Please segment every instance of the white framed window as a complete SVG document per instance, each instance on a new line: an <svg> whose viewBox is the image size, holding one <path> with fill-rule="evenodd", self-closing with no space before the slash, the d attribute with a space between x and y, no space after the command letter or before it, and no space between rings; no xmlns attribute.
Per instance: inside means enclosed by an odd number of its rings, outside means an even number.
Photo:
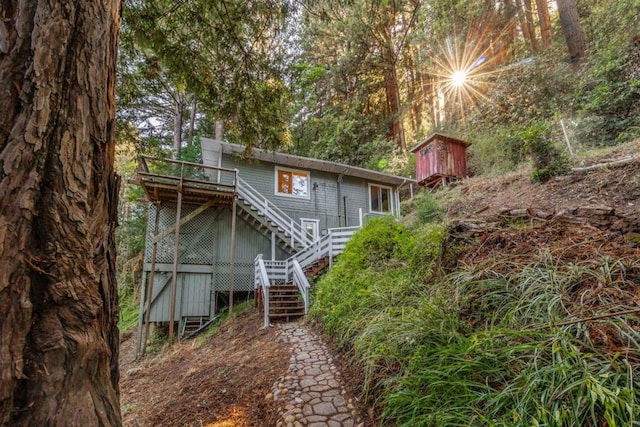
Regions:
<svg viewBox="0 0 640 427"><path fill-rule="evenodd" d="M278 195L306 199L310 199L310 173L307 171L289 169L276 166L275 171L275 194Z"/></svg>
<svg viewBox="0 0 640 427"><path fill-rule="evenodd" d="M392 191L391 187L382 186L373 184L369 184L369 212L374 213L378 213L382 214L387 213L393 213Z"/></svg>

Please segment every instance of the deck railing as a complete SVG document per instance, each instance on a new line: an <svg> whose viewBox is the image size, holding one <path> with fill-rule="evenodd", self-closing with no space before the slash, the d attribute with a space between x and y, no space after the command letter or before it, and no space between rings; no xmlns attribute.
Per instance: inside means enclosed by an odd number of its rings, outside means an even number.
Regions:
<svg viewBox="0 0 640 427"><path fill-rule="evenodd" d="M276 228L282 229L285 236L290 237L290 243L292 247L305 247L311 243L308 233L303 229L301 225L290 217L273 203L252 187L245 181L238 177L237 184L237 188L238 196L245 200L262 214L269 218Z"/></svg>
<svg viewBox="0 0 640 427"><path fill-rule="evenodd" d="M169 159L160 159L149 156L141 156L139 160L138 173L141 179L158 183L165 183L170 184L177 182L188 185L208 187L214 186L221 191L235 192L239 172L235 169L231 169Z"/></svg>

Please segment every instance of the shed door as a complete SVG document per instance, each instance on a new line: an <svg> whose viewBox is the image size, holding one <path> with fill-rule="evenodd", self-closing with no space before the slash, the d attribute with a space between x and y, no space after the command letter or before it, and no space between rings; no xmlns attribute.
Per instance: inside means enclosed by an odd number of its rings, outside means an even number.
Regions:
<svg viewBox="0 0 640 427"><path fill-rule="evenodd" d="M182 289L181 308L180 316L184 317L189 316L210 316L211 284L212 275L200 273L185 273L179 275L180 284Z"/></svg>

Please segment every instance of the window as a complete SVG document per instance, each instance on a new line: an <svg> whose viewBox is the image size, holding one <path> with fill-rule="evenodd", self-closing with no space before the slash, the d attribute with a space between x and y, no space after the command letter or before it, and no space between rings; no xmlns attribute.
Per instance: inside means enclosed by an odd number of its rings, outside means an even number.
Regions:
<svg viewBox="0 0 640 427"><path fill-rule="evenodd" d="M391 188L370 184L369 185L369 190L370 212L375 213L390 213L394 210L392 208L391 195Z"/></svg>
<svg viewBox="0 0 640 427"><path fill-rule="evenodd" d="M276 167L276 185L275 192L277 195L281 195L301 198L310 199L309 185L310 181L309 176L309 172L296 170L285 169Z"/></svg>

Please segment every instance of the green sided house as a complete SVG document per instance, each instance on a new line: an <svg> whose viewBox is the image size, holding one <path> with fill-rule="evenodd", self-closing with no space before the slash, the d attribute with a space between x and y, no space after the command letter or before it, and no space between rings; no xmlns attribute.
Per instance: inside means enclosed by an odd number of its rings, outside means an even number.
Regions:
<svg viewBox="0 0 640 427"><path fill-rule="evenodd" d="M231 292L255 292L264 306L265 325L270 319L304 314L308 308L308 283L305 277L330 264L343 249L346 242L368 217L387 214L399 216L399 188L416 183L411 179L332 162L255 149L247 155L243 146L202 138L202 164L142 157L136 182L144 189L150 205L147 229L138 334L138 352L146 341L149 324L168 322L171 341L176 324L179 337L207 325L219 308L219 302Z"/></svg>

